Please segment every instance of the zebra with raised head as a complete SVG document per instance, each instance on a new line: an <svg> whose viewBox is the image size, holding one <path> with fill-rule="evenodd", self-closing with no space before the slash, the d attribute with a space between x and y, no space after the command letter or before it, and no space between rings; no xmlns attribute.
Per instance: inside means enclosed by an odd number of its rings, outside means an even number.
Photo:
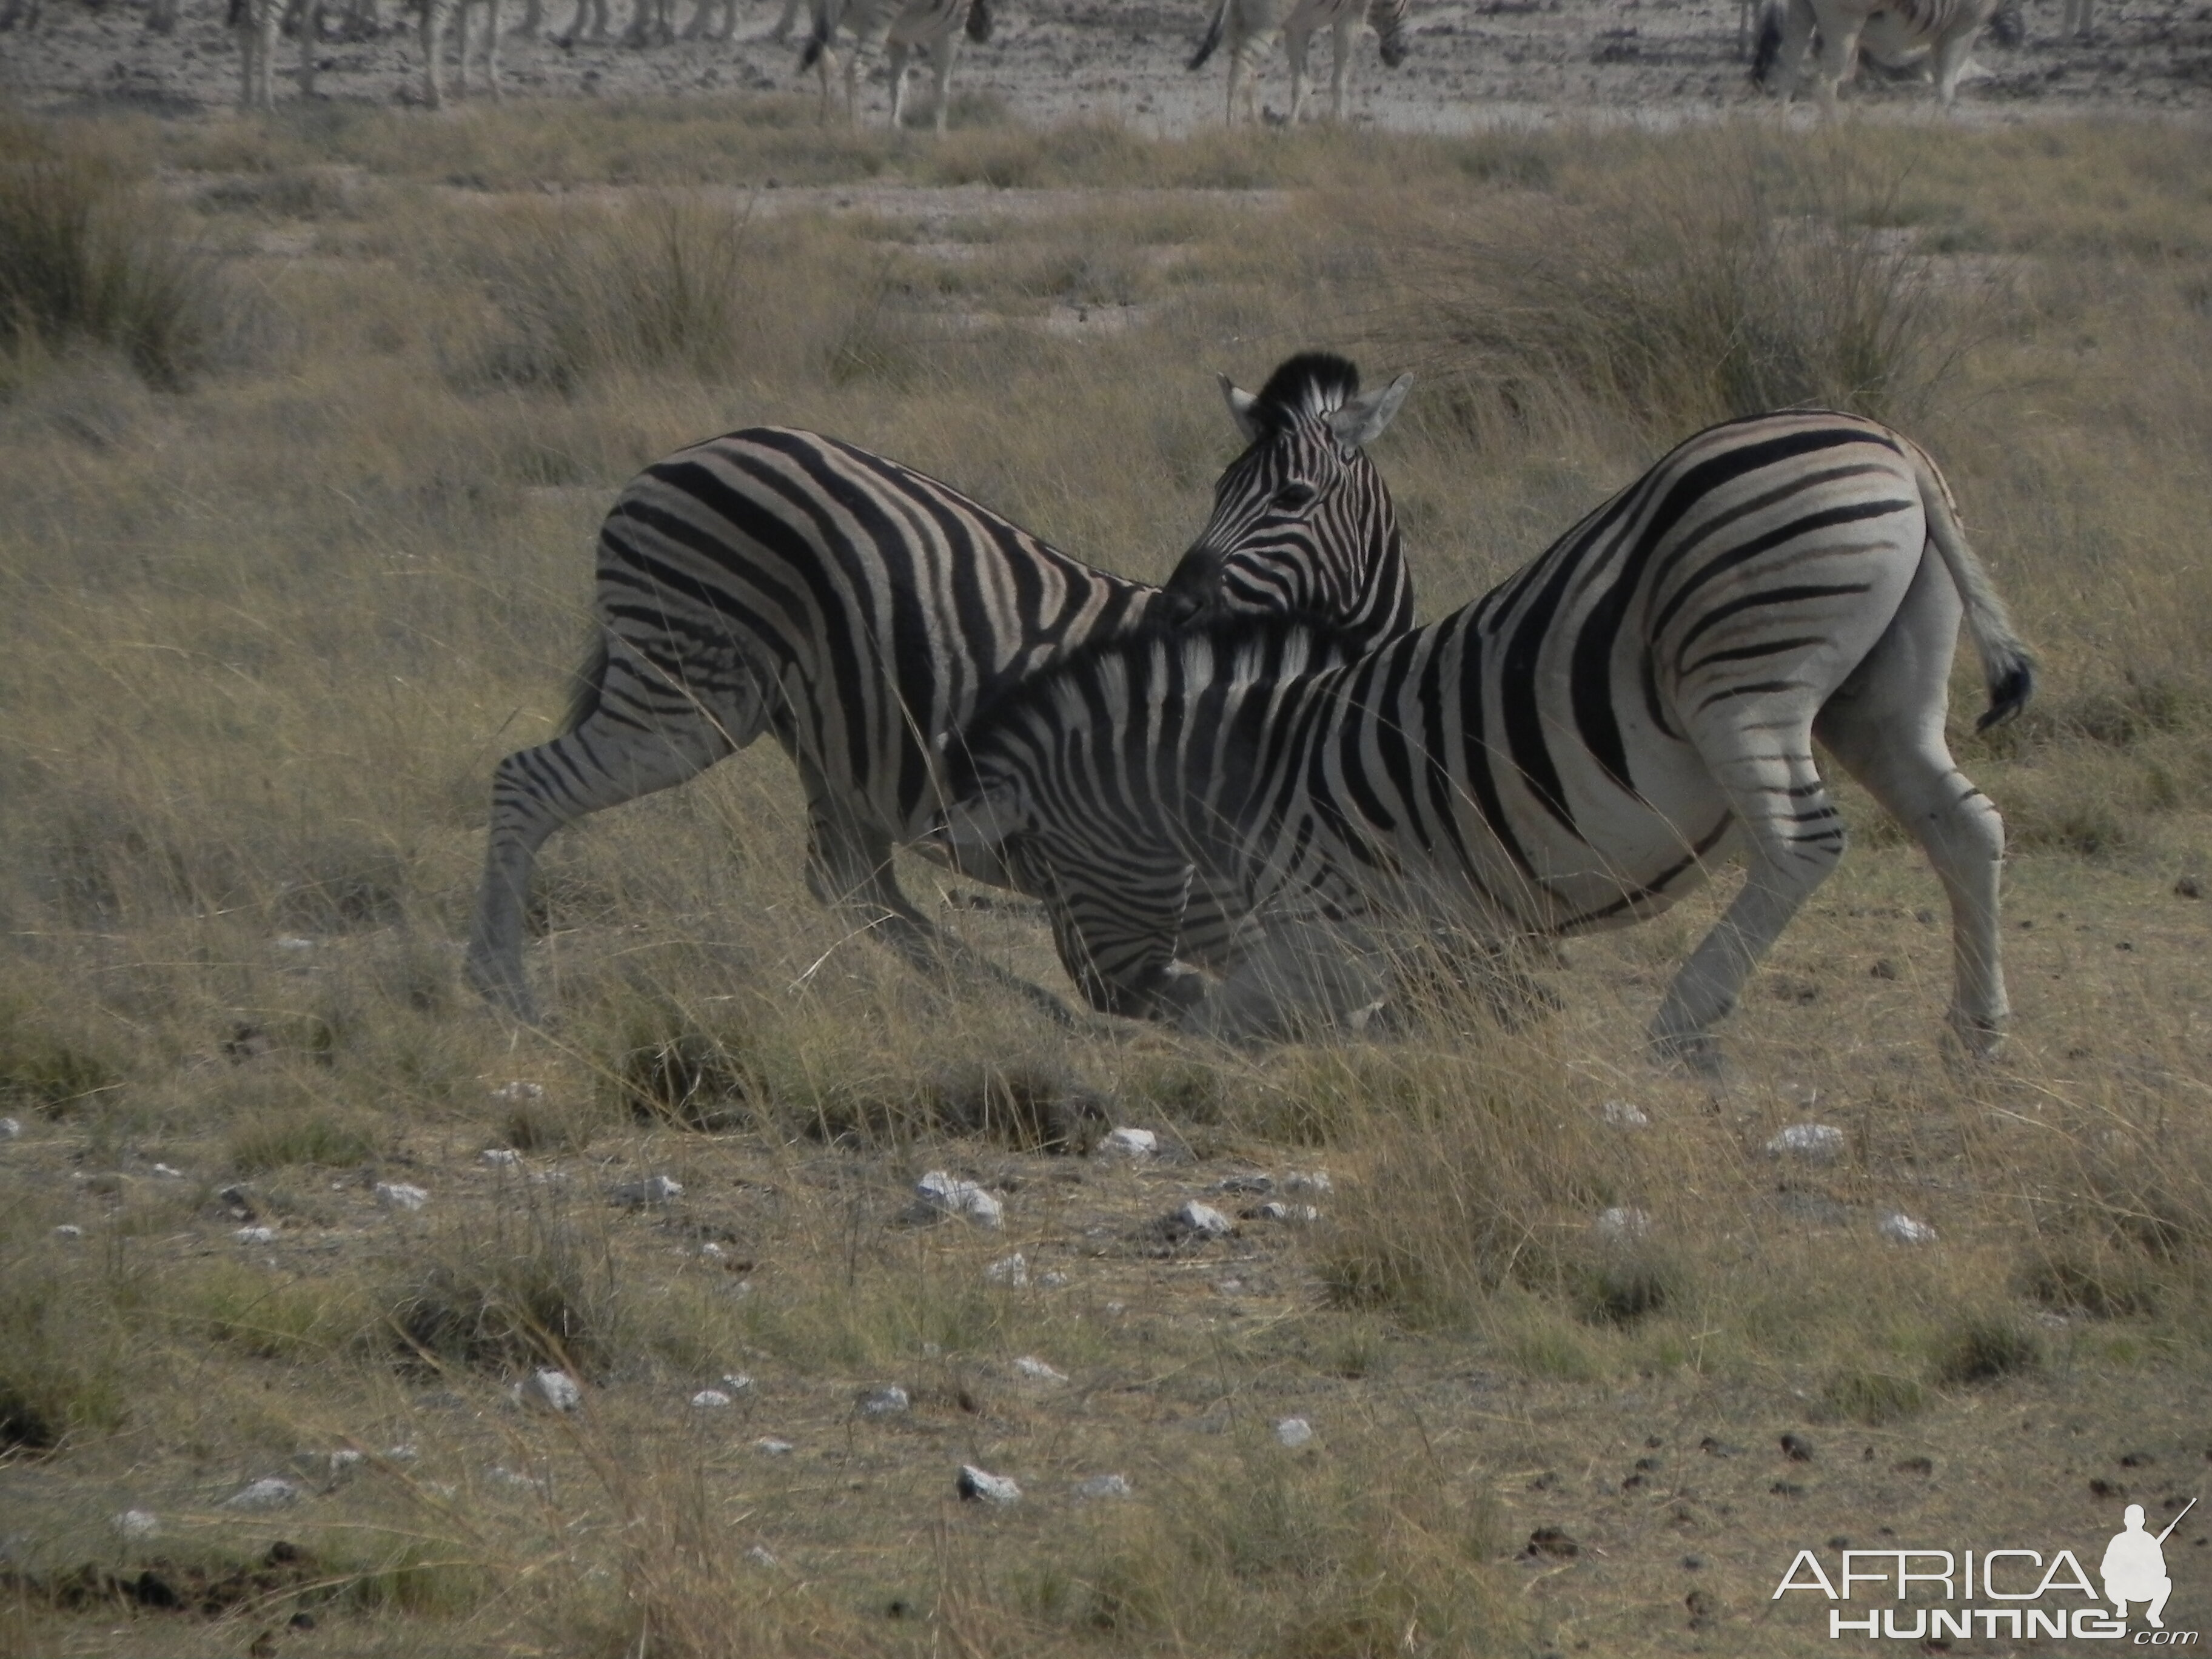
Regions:
<svg viewBox="0 0 2212 1659"><path fill-rule="evenodd" d="M1807 73L1808 58L1815 95L1826 111L1835 110L1839 86L1853 74L1862 51L1881 65L1902 66L1925 58L1939 102L1948 106L1955 100L1957 85L1976 40L1999 9L2002 0L1781 0L1778 32L1763 26L1753 70L1754 79L1777 91L1785 101L1793 97Z"/></svg>
<svg viewBox="0 0 2212 1659"><path fill-rule="evenodd" d="M1354 33L1362 15L1362 0L1218 0L1204 37L1186 67L1193 72L1202 68L1226 35L1229 44L1227 121L1237 122L1239 89L1243 89L1245 120L1256 119L1256 81L1259 67L1279 33L1283 38L1291 71L1291 123L1301 120L1308 91L1308 50L1314 33L1327 27L1334 37L1330 107L1333 119L1343 119L1345 81ZM1378 35L1381 58L1386 67L1395 68L1403 61L1411 46L1405 27L1410 0L1367 0L1364 14Z"/></svg>
<svg viewBox="0 0 2212 1659"><path fill-rule="evenodd" d="M1994 1047L2008 1015L1997 937L2002 820L1954 765L1944 739L1948 678L1962 615L1982 659L1990 700L1984 726L2014 713L2030 694L2031 664L1960 528L1947 485L1917 446L1870 420L1807 410L1730 422L1687 441L1493 592L1449 617L1347 660L1327 639L1292 630L1166 634L1102 645L1009 694L954 745L955 799L938 831L950 855L997 857L1018 886L1046 902L1065 963L1097 1007L1175 1019L1188 1029L1238 1039L1277 1032L1302 1017L1346 1018L1384 995L1374 955L1398 923L1500 936L1555 935L1624 925L1666 909L1730 851L1747 855L1746 885L1672 982L1650 1030L1662 1053L1700 1066L1753 968L1843 854L1845 830L1813 755L1814 738L1921 842L1950 896L1954 963L1952 1027L1978 1053Z"/></svg>
<svg viewBox="0 0 2212 1659"><path fill-rule="evenodd" d="M837 58L836 40L841 28L853 38L844 62L848 119L857 125L857 82L864 60L878 44L886 44L892 94L890 125L896 129L903 123L908 60L917 52L928 55L935 75L935 130L945 132L949 112L949 87L963 20L968 38L980 43L988 40L992 26L988 0L809 0L812 23L799 66L815 68L822 88L821 121L827 123Z"/></svg>
<svg viewBox="0 0 2212 1659"><path fill-rule="evenodd" d="M599 532L595 605L598 643L560 736L503 760L495 774L486 865L467 958L467 977L494 1002L526 1017L533 1011L522 967L526 901L537 851L551 831L593 812L679 783L769 732L797 763L809 808L809 885L821 901L850 907L913 962L933 964L946 946L896 884L891 848L919 840L942 804L942 742L1009 684L1091 641L1196 615L1237 615L1271 605L1342 624L1366 642L1411 620L1410 584L1386 487L1363 451L1396 413L1411 377L1362 394L1353 366L1328 354L1302 354L1281 364L1256 396L1223 383L1247 447L1221 477L1209 524L1162 590L1081 564L946 485L829 437L777 428L740 431L690 447L652 466L624 489ZM959 861L979 879L1004 879L988 858ZM1301 532L1306 523L1327 526L1326 542ZM1287 568L1302 559L1317 567L1307 578Z"/></svg>

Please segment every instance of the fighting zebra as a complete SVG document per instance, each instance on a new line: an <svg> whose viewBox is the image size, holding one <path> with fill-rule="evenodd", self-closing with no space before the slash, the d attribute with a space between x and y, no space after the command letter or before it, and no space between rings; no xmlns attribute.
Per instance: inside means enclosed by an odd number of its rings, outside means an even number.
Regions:
<svg viewBox="0 0 2212 1659"><path fill-rule="evenodd" d="M1332 118L1342 120L1344 86L1353 34L1360 15L1360 0L1290 0L1287 16L1283 12L1284 0L1218 0L1206 33L1186 68L1193 72L1203 68L1226 32L1230 46L1226 118L1232 125L1237 119L1238 88L1243 88L1245 120L1255 120L1256 80L1260 64L1279 33L1283 35L1291 72L1291 123L1301 119L1308 90L1308 49L1314 32L1328 27L1334 39L1331 94ZM1405 27L1409 0L1368 0L1365 15L1378 34L1382 63L1392 69L1401 64L1410 47Z"/></svg>
<svg viewBox="0 0 2212 1659"><path fill-rule="evenodd" d="M1740 850L1750 866L1743 890L1673 981L1650 1030L1661 1054L1702 1067L1717 1058L1709 1029L1732 1009L1750 971L1844 852L1844 826L1813 757L1814 738L1919 841L1948 892L1954 927L1953 1030L1977 1054L1994 1048L2008 1015L1997 938L2001 818L1954 763L1944 738L1948 679L1962 615L1981 658L1990 701L1984 727L2016 711L2029 696L2033 668L1927 455L1875 422L1815 410L1740 419L1689 439L1487 596L1441 621L1343 661L1323 636L1265 627L1145 637L1083 653L981 714L951 757L956 797L938 832L948 856L996 856L1018 887L1046 902L1063 962L1094 1006L1236 1040L1279 1033L1305 1016L1341 1019L1377 1005L1386 985L1376 966L1394 923L1491 939L1620 927L1661 912L1705 880L1715 859Z"/></svg>
<svg viewBox="0 0 2212 1659"><path fill-rule="evenodd" d="M836 58L836 40L841 27L854 38L844 64L848 118L857 126L857 82L863 60L878 42L887 41L892 99L890 125L896 130L903 121L908 59L917 51L927 53L935 75L935 130L945 132L949 112L949 87L964 13L966 35L980 44L988 39L993 24L988 0L811 0L811 29L799 66L815 68L822 86L821 121L828 123Z"/></svg>
<svg viewBox="0 0 2212 1659"><path fill-rule="evenodd" d="M1929 62L1938 101L1947 106L1955 101L1957 85L1977 39L2000 8L2001 0L1782 0L1779 31L1763 26L1753 70L1754 79L1774 88L1785 101L1794 96L1805 75L1808 56L1815 94L1824 109L1833 112L1840 83L1852 76L1862 49L1880 65L1905 65L1924 57Z"/></svg>
<svg viewBox="0 0 2212 1659"><path fill-rule="evenodd" d="M598 643L561 734L496 768L484 874L467 958L468 979L493 1002L526 1018L533 1012L521 962L526 901L537 850L551 831L591 813L684 781L769 731L798 764L809 810L809 886L820 901L851 908L912 962L934 966L947 946L897 887L891 848L919 840L942 804L942 742L1013 680L1088 642L1178 617L1235 615L1267 605L1339 626L1366 642L1411 626L1411 586L1389 492L1363 450L1389 422L1410 386L1410 375L1363 394L1352 363L1317 352L1284 362L1256 396L1222 383L1246 448L1219 478L1209 524L1162 590L1081 564L942 483L830 438L779 428L742 431L689 447L650 467L623 491L599 533L595 607ZM988 859L960 865L980 879L1004 880Z"/></svg>

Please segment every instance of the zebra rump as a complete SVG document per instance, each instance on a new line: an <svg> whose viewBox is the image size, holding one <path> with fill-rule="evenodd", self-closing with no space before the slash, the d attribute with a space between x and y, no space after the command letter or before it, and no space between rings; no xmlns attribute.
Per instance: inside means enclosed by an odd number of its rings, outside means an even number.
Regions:
<svg viewBox="0 0 2212 1659"><path fill-rule="evenodd" d="M1204 66L1218 46L1224 31L1228 9L1234 0L1218 0L1206 32L1194 54L1186 64L1187 71L1196 71Z"/></svg>
<svg viewBox="0 0 2212 1659"><path fill-rule="evenodd" d="M1870 421L1818 410L1730 422L1690 439L1488 595L1455 614L1331 667L1332 646L1290 629L1150 635L1087 650L1015 690L969 729L957 793L938 831L951 853L988 848L1023 890L1046 902L1064 963L1095 1006L1233 1038L1277 1035L1301 1018L1346 1018L1382 997L1382 932L1403 922L1494 938L1609 929L1660 913L1705 880L1715 857L1743 852L1750 875L1727 915L1679 971L1652 1025L1661 1053L1698 1065L1713 1058L1709 1036L1766 949L1842 854L1845 830L1813 756L1814 737L1920 841L1951 897L1954 1033L1977 1053L1994 1048L2008 1015L1996 933L2002 821L1952 761L1942 733L1949 668L1962 619L1983 661L1990 724L2016 710L2033 690L2033 665L1960 528L1947 485L1918 447Z"/></svg>

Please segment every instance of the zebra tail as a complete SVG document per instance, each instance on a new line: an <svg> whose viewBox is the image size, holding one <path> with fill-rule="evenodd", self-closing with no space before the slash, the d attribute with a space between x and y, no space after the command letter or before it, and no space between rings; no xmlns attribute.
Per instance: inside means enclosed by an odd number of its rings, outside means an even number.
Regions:
<svg viewBox="0 0 2212 1659"><path fill-rule="evenodd" d="M559 735L568 736L592 717L600 709L610 657L609 638L604 629L597 629L591 655L572 677L568 703L559 730Z"/></svg>
<svg viewBox="0 0 2212 1659"><path fill-rule="evenodd" d="M801 70L814 67L830 43L840 20L841 5L816 3L812 9L812 27L800 58L799 67Z"/></svg>
<svg viewBox="0 0 2212 1659"><path fill-rule="evenodd" d="M991 36L994 21L988 0L971 0L965 23L965 31L969 40L978 44L987 42Z"/></svg>
<svg viewBox="0 0 2212 1659"><path fill-rule="evenodd" d="M1784 7L1774 0L1768 0L1758 12L1751 77L1755 85L1765 85L1779 57L1784 33Z"/></svg>
<svg viewBox="0 0 2212 1659"><path fill-rule="evenodd" d="M1984 731L2018 714L2029 700L2033 688L2033 659L2014 631L2006 607L1984 567L1967 543L1948 486L1930 459L1914 446L1911 447L1918 476L1929 538L1945 565L1964 604L1966 625L1982 663L1990 705L1977 720L1976 731Z"/></svg>
<svg viewBox="0 0 2212 1659"><path fill-rule="evenodd" d="M1205 34L1194 55L1187 63L1187 70L1194 71L1203 67L1218 45L1224 27L1227 11L1231 0L1218 0Z"/></svg>

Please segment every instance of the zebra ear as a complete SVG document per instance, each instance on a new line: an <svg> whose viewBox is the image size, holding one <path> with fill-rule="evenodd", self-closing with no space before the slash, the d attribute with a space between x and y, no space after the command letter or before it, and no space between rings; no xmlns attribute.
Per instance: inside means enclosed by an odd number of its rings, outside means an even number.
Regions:
<svg viewBox="0 0 2212 1659"><path fill-rule="evenodd" d="M1257 396L1237 388L1225 374L1218 374L1217 378L1233 421L1248 444L1258 442L1264 430L1252 413L1259 400Z"/></svg>
<svg viewBox="0 0 2212 1659"><path fill-rule="evenodd" d="M1352 398L1327 417L1336 438L1348 448L1362 447L1381 434L1395 416L1412 386L1413 376L1409 373L1400 375L1383 388Z"/></svg>

